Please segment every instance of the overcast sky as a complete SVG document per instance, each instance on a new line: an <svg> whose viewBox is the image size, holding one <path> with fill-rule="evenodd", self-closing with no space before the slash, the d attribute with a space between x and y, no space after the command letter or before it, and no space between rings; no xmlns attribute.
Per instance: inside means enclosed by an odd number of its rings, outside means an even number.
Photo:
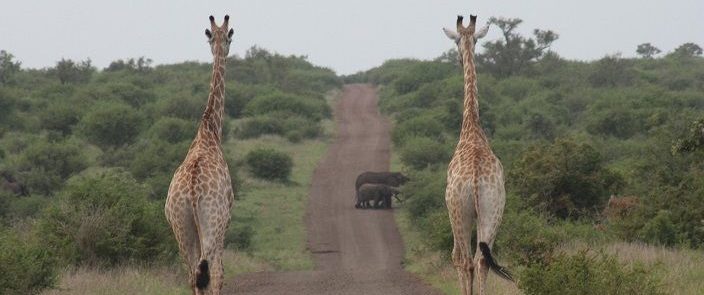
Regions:
<svg viewBox="0 0 704 295"><path fill-rule="evenodd" d="M331 68L341 74L347 74L377 66L387 59L405 57L427 59L435 57L454 45L441 32L441 26L453 27L457 14L478 14L478 23L483 23L491 16L517 17L525 20L518 30L526 36L535 28L554 30L561 36L551 47L562 56L570 59L589 60L619 52L626 56L634 56L637 44L649 42L667 53L683 43L692 41L704 47L704 0L594 0L588 1L566 0L494 0L490 1L402 0L318 0L300 1L296 0L158 1L115 1L81 0L49 1L16 0L0 5L0 48L14 54L24 67L39 68L52 66L63 57L78 60L91 59L94 65L103 68L116 59L144 56L153 59L156 64L173 63L189 60L210 61L211 57L203 30L209 26L208 15L213 14L220 23L227 13L236 33L230 52L242 56L247 49L255 45L284 54L307 55L312 63ZM492 27L487 38L496 39L500 37L498 28Z"/></svg>

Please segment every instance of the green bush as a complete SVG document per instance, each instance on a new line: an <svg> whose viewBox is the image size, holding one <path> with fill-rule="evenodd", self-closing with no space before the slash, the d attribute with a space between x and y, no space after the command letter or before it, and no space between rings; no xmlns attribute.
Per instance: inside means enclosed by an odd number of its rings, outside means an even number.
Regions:
<svg viewBox="0 0 704 295"><path fill-rule="evenodd" d="M645 223L644 227L640 231L640 239L649 243L667 246L672 246L679 242L677 236L678 232L672 219L672 214L668 211L664 210L660 210L656 216Z"/></svg>
<svg viewBox="0 0 704 295"><path fill-rule="evenodd" d="M393 143L397 146L402 146L409 138L416 137L426 137L438 140L442 140L443 128L442 124L432 117L426 116L422 116L420 117L415 117L400 123L392 130L391 135Z"/></svg>
<svg viewBox="0 0 704 295"><path fill-rule="evenodd" d="M225 238L225 247L242 251L247 250L250 246L252 237L254 233L252 226L244 223L232 222L229 227L226 233Z"/></svg>
<svg viewBox="0 0 704 295"><path fill-rule="evenodd" d="M190 142L188 141L182 141L178 143L171 143L161 140L152 140L148 142L142 142L136 145L137 152L133 157L129 163L129 171L138 179L144 180L145 183L149 185L152 198L160 199L165 197L172 177L174 172L178 166L185 158Z"/></svg>
<svg viewBox="0 0 704 295"><path fill-rule="evenodd" d="M448 213L447 210L436 210L429 214L422 220L421 224L423 231L426 235L426 240L432 248L442 251L445 253L451 253L454 245L454 239Z"/></svg>
<svg viewBox="0 0 704 295"><path fill-rule="evenodd" d="M238 137L243 138L252 138L267 134L274 134L284 136L292 142L297 142L304 138L314 138L322 134L322 129L320 123L308 118L284 112L275 112L265 115L258 115L246 120L237 132Z"/></svg>
<svg viewBox="0 0 704 295"><path fill-rule="evenodd" d="M529 204L540 211L545 211L562 218L583 216L587 216L591 211L602 206L605 202L608 195L616 193L623 184L621 177L605 167L601 154L593 147L587 143L579 143L572 139L557 139L552 145L535 145L529 148L514 165L508 178L512 186L521 197L529 200Z"/></svg>
<svg viewBox="0 0 704 295"><path fill-rule="evenodd" d="M48 251L37 241L27 241L22 239L9 229L0 228L0 275L0 294L38 294L43 289L53 287L57 277L56 261Z"/></svg>
<svg viewBox="0 0 704 295"><path fill-rule="evenodd" d="M195 121L200 119L207 103L207 98L197 97L199 98L181 93L171 95L164 99L158 100L157 107L159 113L164 116L174 117L184 119L190 121Z"/></svg>
<svg viewBox="0 0 704 295"><path fill-rule="evenodd" d="M314 120L318 121L324 118L329 118L331 115L331 110L327 103L322 99L306 97L291 94L277 93L273 93L256 97L247 103L244 110L244 113L251 116L256 115L261 115L276 112L288 112Z"/></svg>
<svg viewBox="0 0 704 295"><path fill-rule="evenodd" d="M47 195L52 194L54 190L61 187L64 181L74 174L79 172L88 166L88 161L82 150L77 144L70 141L54 142L48 142L41 140L36 140L21 153L15 165L18 173L17 177L20 182L26 184L32 193L39 193Z"/></svg>
<svg viewBox="0 0 704 295"><path fill-rule="evenodd" d="M254 138L266 134L277 134L279 135L284 134L285 126L285 121L281 118L277 116L265 115L258 115L260 116L255 116L245 121L237 133L237 136L244 139L249 138Z"/></svg>
<svg viewBox="0 0 704 295"><path fill-rule="evenodd" d="M512 261L521 265L530 265L538 263L544 263L550 260L556 248L566 237L562 235L554 228L549 225L546 219L531 212L526 210L518 212L508 209L504 211L503 221L500 227L497 240L500 242L504 254Z"/></svg>
<svg viewBox="0 0 704 295"><path fill-rule="evenodd" d="M557 255L547 264L533 264L520 274L519 286L526 294L555 295L628 294L636 295L665 294L660 289L660 285L656 278L648 272L644 266L640 265L629 266L619 263L615 257L602 253L590 253L586 251L581 251L574 255L562 254Z"/></svg>
<svg viewBox="0 0 704 295"><path fill-rule="evenodd" d="M175 244L163 213L162 204L148 200L148 189L140 184L127 172L117 169L108 169L72 178L61 192L57 201L45 210L38 222L38 228L44 242L61 261L77 265L81 264L96 265L112 265L129 261L157 262L172 256L176 251Z"/></svg>
<svg viewBox="0 0 704 295"><path fill-rule="evenodd" d="M82 114L79 108L69 103L52 103L47 106L41 114L40 121L40 126L45 129L57 131L65 135L71 134L73 128L79 121Z"/></svg>
<svg viewBox="0 0 704 295"><path fill-rule="evenodd" d="M401 160L405 165L414 169L422 169L432 165L448 163L451 153L447 148L447 146L435 140L425 137L416 137L407 139L400 151L400 156Z"/></svg>
<svg viewBox="0 0 704 295"><path fill-rule="evenodd" d="M267 148L258 148L247 153L245 160L249 167L249 170L255 177L270 180L275 180L286 181L289 177L293 166L293 162L290 156L282 152Z"/></svg>
<svg viewBox="0 0 704 295"><path fill-rule="evenodd" d="M410 179L406 184L401 187L401 195L405 197L404 207L411 213L412 221L417 221L432 212L440 209L445 210L446 172L440 170L434 171L425 170L411 173L409 177Z"/></svg>
<svg viewBox="0 0 704 295"><path fill-rule="evenodd" d="M102 103L94 106L92 111L86 114L81 120L81 129L84 135L93 143L103 147L116 146L120 146L131 143L141 131L144 120L142 115L135 109L125 104L119 103Z"/></svg>
<svg viewBox="0 0 704 295"><path fill-rule="evenodd" d="M170 117L163 117L155 122L148 131L148 138L163 140L169 143L178 143L187 140L195 138L197 126L195 121L188 121L183 119Z"/></svg>

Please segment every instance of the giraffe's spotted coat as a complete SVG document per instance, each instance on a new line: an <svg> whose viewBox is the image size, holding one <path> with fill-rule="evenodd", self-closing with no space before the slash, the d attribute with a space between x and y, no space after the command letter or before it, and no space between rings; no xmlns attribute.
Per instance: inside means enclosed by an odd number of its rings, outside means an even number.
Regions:
<svg viewBox="0 0 704 295"><path fill-rule="evenodd" d="M188 269L189 282L194 294L219 294L223 284L224 274L222 262L222 255L224 248L224 237L230 221L230 211L233 204L234 194L227 164L224 158L220 142L222 135L222 121L224 113L224 78L226 58L230 43L227 18L222 26L217 26L211 18L212 37L210 39L211 47L214 57L213 70L207 106L203 114L197 134L182 164L177 168L170 185L165 207L165 214L179 245L180 253ZM210 282L207 288L199 291L196 287L196 276L198 272L198 266L201 260L207 260L209 265Z"/></svg>
<svg viewBox="0 0 704 295"><path fill-rule="evenodd" d="M460 38L458 44L462 60L464 79L464 107L460 138L448 168L446 193L445 197L454 239L452 259L457 270L462 294L472 294L472 287L476 269L478 269L478 288L480 294L484 294L485 290L488 267L477 245L474 259L472 259L470 242L474 223L476 222L477 234L477 242L485 242L491 247L496 237L498 227L501 222L505 201L504 175L501 163L492 151L487 138L480 125L477 94L477 80L473 54L475 38L475 16L471 19L469 27L465 28L462 24L462 18L458 16L457 31Z"/></svg>

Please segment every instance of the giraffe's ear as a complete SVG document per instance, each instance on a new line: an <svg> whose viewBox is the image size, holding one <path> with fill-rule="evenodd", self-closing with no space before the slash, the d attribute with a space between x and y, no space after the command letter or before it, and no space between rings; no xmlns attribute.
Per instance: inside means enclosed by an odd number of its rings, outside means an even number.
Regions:
<svg viewBox="0 0 704 295"><path fill-rule="evenodd" d="M212 40L212 34L210 30L208 29L206 29L205 32L206 37L210 40L211 38Z"/></svg>
<svg viewBox="0 0 704 295"><path fill-rule="evenodd" d="M475 40L477 40L483 37L488 33L488 28L489 30L490 23L487 23L486 25L479 30L474 34Z"/></svg>
<svg viewBox="0 0 704 295"><path fill-rule="evenodd" d="M458 33L452 30L447 28L443 28L443 31L447 37L455 42L459 42L460 37Z"/></svg>
<svg viewBox="0 0 704 295"><path fill-rule="evenodd" d="M234 30L231 28L228 32L228 38L232 38L233 34L234 34Z"/></svg>

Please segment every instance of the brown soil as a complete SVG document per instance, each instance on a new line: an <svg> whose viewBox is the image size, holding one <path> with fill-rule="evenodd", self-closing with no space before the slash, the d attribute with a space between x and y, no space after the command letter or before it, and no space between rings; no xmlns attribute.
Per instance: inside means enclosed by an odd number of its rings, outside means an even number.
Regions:
<svg viewBox="0 0 704 295"><path fill-rule="evenodd" d="M228 294L436 294L440 293L402 269L403 243L394 221L393 210L354 209L354 183L357 175L364 171L385 171L389 169L390 154L389 121L378 112L376 91L371 85L353 84L344 87L342 99L336 105L334 115L338 128L336 139L314 172L306 217L309 249L315 261L315 271L249 273L238 276L234 281L226 283L223 292Z"/></svg>

